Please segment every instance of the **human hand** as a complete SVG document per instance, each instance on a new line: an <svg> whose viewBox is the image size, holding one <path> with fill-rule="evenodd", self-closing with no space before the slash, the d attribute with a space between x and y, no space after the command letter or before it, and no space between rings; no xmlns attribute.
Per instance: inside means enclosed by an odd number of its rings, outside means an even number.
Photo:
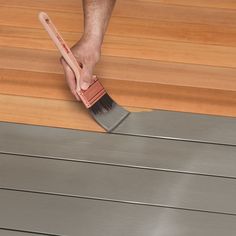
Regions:
<svg viewBox="0 0 236 236"><path fill-rule="evenodd" d="M91 83L92 79L94 78L93 74L94 68L97 62L99 61L101 53L101 41L100 41L95 37L87 37L83 36L71 49L72 52L77 60L79 65L81 65L80 84L81 88L85 90L88 88ZM69 87L72 93L79 102L81 100L80 99L76 91L77 86L76 79L76 78L73 71L72 71L70 67L63 58L60 58L60 61L63 67L66 80Z"/></svg>

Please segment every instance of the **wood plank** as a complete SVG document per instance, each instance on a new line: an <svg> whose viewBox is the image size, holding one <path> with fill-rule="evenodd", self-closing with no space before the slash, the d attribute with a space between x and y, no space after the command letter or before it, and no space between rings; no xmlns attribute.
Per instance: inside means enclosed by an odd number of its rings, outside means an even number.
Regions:
<svg viewBox="0 0 236 236"><path fill-rule="evenodd" d="M100 62L95 69L95 74L102 78L119 80L123 80L145 82L194 87L219 89L235 91L236 87L235 77L236 75L236 69L230 68L223 68L207 66L182 64L178 63L170 63L155 61L124 58L120 58L109 56L103 56ZM63 73L62 68L58 60L59 54L51 51L13 48L7 48L1 47L0 68L7 69L21 70L26 71L41 72L61 74ZM2 76L7 73L1 72Z"/></svg>
<svg viewBox="0 0 236 236"><path fill-rule="evenodd" d="M114 131L114 133L126 134L133 135L139 135L151 137L163 137L184 140L197 141L211 143L215 143L232 145L236 145L236 135L235 137L236 129L235 124L236 118L230 117L218 116L204 115L189 113L158 110L150 112L144 112L134 113L130 114L128 118L123 121Z"/></svg>
<svg viewBox="0 0 236 236"><path fill-rule="evenodd" d="M0 152L5 153L11 153L56 159L78 162L106 164L116 166L124 166L147 169L200 174L206 175L223 176L236 178L235 151L235 147L229 146L201 143L152 138L136 137L121 135L86 132L76 130L52 128L40 126L23 125L12 123L8 123L0 122L0 128L1 132L0 139Z"/></svg>
<svg viewBox="0 0 236 236"><path fill-rule="evenodd" d="M205 90L197 90L186 88L186 86L178 87L173 87L158 85L153 86L153 93L145 93L145 99L139 95L138 101L136 99L143 84L137 83L133 85L133 89L128 91L120 88L124 82L119 82L115 83L113 79L112 83L105 83L105 85L119 103L130 106L136 106L167 109L184 111L188 111L211 114L217 114L235 116L234 102L235 98L235 94L230 92ZM128 80L132 80L135 78L142 81L153 82L157 79L156 83L165 83L170 84L176 81L181 84L188 82L190 86L210 86L222 89L231 90L235 90L235 83L234 78L235 70L220 69L216 68L196 67L187 67L184 65L167 64L163 63L158 64L149 62L143 63L143 65L139 66L142 62L135 60L118 61L111 58L103 59L97 71L98 76L106 76L110 79L115 77L119 80L128 76ZM18 69L38 71L44 71L58 73L62 73L60 65L58 61L56 53L46 52L40 52L40 58L37 50L28 50L2 49L5 56L1 61L1 66L7 68L12 68L13 66ZM21 83L25 76L35 76L35 74L13 72L7 73L2 71L1 75L2 92L6 93L7 89L11 93L16 94L18 87L21 95L37 94L34 89L30 93L28 89L31 82L29 79L24 83ZM61 84L54 84L58 90L58 94L55 97L65 94L65 99L72 98L65 86L63 91L59 90L58 85L61 89L65 84L61 79ZM52 86L50 78L43 94L37 96L47 96L51 93L50 97L57 93L55 90L48 89ZM42 87L41 79L45 75L37 75L33 81ZM144 91L150 91L151 84L146 84ZM226 76L228 71L228 76L227 83L221 79ZM51 79L59 81L59 77L52 75ZM25 90L20 90L26 82ZM127 70L127 64L128 62L131 69ZM170 65L173 69L172 72L169 72ZM193 77L195 80L189 80L189 76ZM215 81L214 75L220 79ZM208 76L213 80L206 80ZM153 78L154 73L159 75ZM170 75L172 76L171 80L167 77ZM181 77L186 78L181 82ZM157 99L152 99L154 94ZM179 102L176 102L176 98L179 98ZM143 73L147 73L145 78ZM197 80L202 77L201 81ZM127 95L130 99L126 99ZM187 95L188 99L184 99Z"/></svg>
<svg viewBox="0 0 236 236"><path fill-rule="evenodd" d="M144 0L146 1L140 0L138 0L136 1L143 2L162 3L167 4L182 5L186 6L205 7L215 8L226 9L235 10L236 8L236 2L232 0L213 0L215 1L209 0L190 0L192 1L186 0Z"/></svg>
<svg viewBox="0 0 236 236"><path fill-rule="evenodd" d="M1 209L0 218L0 226L19 229L23 229L31 231L40 231L62 235L77 236L79 231L82 235L94 235L98 236L111 235L116 236L120 235L141 236L145 235L150 236L157 233L180 236L195 235L213 235L217 236L226 235L233 235L236 229L236 217L230 215L214 214L210 213L189 211L146 206L141 206L111 202L83 199L70 198L61 196L53 196L40 194L16 192L0 190L0 205ZM157 227L157 218L158 222L159 227Z"/></svg>
<svg viewBox="0 0 236 236"><path fill-rule="evenodd" d="M27 71L8 69L0 69L0 93L3 94L23 96L28 96L32 97L45 98L76 101L71 93L64 78L63 74L46 73L38 72Z"/></svg>
<svg viewBox="0 0 236 236"><path fill-rule="evenodd" d="M41 235L44 236L42 235L47 236L52 236L54 235L44 234L40 234L31 232L17 231L13 230L15 229L0 229L0 234L6 236L37 236Z"/></svg>
<svg viewBox="0 0 236 236"><path fill-rule="evenodd" d="M10 2L5 1L1 0L0 2L0 6L9 7L23 8L34 9L44 9L44 11L50 10L53 11L75 12L79 12L79 14L82 10L82 2L80 1L74 0L70 0L66 2L59 1L59 2L55 0L48 0L46 5L43 0L38 0L34 2L33 2L29 0L22 0L24 1L13 0Z"/></svg>
<svg viewBox="0 0 236 236"><path fill-rule="evenodd" d="M6 121L11 122L24 123L57 127L71 128L85 130L95 131L99 131L104 132L104 130L96 123L82 104L76 101L67 101L50 99L40 98L36 98L20 96L8 95L0 95L0 106L1 112L0 121ZM145 108L127 107L125 108L131 111L137 112L150 110Z"/></svg>
<svg viewBox="0 0 236 236"><path fill-rule="evenodd" d="M73 128L87 130L99 130L96 125L90 126L93 122L82 105L74 100L73 101L61 100L57 100L40 97L24 97L5 94L1 94L0 96L1 106L1 121L5 121L14 122L44 125L49 126ZM144 111L151 110L144 107L156 107L176 111L199 112L199 114L214 114L230 116L235 116L236 112L234 103L227 103L227 99L223 102L219 100L214 100L214 98L207 103L206 104L204 96L202 101L196 100L196 97L192 96L192 100L186 100L186 94L191 99L191 90L187 92L180 100L179 102L176 102L176 92L178 88L173 88L173 95L166 97L170 88L167 87L166 92L159 94L161 100L158 100L158 96L154 97L159 101L152 99L152 94L149 93L150 97L145 98L141 97L137 100L135 94L137 94L135 90L133 94L125 90L125 91L118 96L114 96L118 93L118 91L111 95L121 104L135 104L137 107L140 106L140 108L128 107L129 111ZM164 87L153 86L157 88L156 93L160 90L166 88ZM129 93L128 100L125 96L126 92ZM51 116L54 117L55 125L51 117ZM233 102L232 101L229 96L229 102ZM217 105L217 101L222 103ZM61 110L65 113L61 115ZM147 103L152 100L150 104ZM60 116L56 118L53 116ZM209 99L209 96L205 97ZM213 100L215 104L212 104ZM43 111L43 114L39 113ZM67 117L69 121L66 121ZM212 93L214 96L214 91Z"/></svg>
<svg viewBox="0 0 236 236"><path fill-rule="evenodd" d="M109 37L104 45L103 50L104 55L143 59L156 60L170 62L175 62L189 64L197 64L214 66L225 67L229 67L236 68L236 47L228 47L212 45L195 44L189 43L175 42L163 40L156 40L146 39L126 38L124 41L122 37Z"/></svg>
<svg viewBox="0 0 236 236"><path fill-rule="evenodd" d="M159 206L167 206L171 207L214 212L236 215L236 208L234 203L236 196L236 179L233 179L177 173L113 166L83 163L78 163L48 159L17 156L15 155L4 155L0 154L0 187L4 188L51 193L59 193L64 195L90 197L100 199L107 199L117 201L145 204Z"/></svg>
<svg viewBox="0 0 236 236"><path fill-rule="evenodd" d="M149 19L127 18L117 17L113 16L108 30L108 34L116 35L119 36L126 35L126 37L131 37L144 38L143 35L146 38L158 38L159 32L166 31L166 27L171 27L169 32L172 32L171 37L174 35L179 35L186 38L190 37L194 37L192 31L196 27L195 37L199 37L199 34L203 35L206 39L207 42L207 38L214 38L214 30L216 30L216 34L221 31L225 33L229 32L228 36L232 35L231 37L227 37L232 43L235 33L235 29L234 25L236 20L230 19L230 24L224 25L216 21L220 19L226 19L222 15L218 16L214 16L212 13L214 19L211 23L207 17L203 22L192 22L188 19L184 21L179 22L178 18L168 23L164 18L157 21ZM0 25L11 26L28 28L32 28L43 29L37 18L38 10L28 9L24 9L1 7L0 12L3 16L0 21ZM54 21L60 31L82 32L82 26L83 18L82 14L69 14L65 13L49 12L50 16ZM218 38L223 37L223 33L220 37L218 33ZM140 29L142 29L142 35L140 35ZM199 25L190 25L188 24L201 24ZM199 15L197 19L202 19ZM158 17L160 14L155 13ZM186 14L181 13L182 15L186 16ZM181 28L180 24L184 24ZM188 33L189 29L191 31ZM185 13L187 12L185 9ZM14 19L18 19L17 21ZM177 26L178 21L179 23Z"/></svg>
<svg viewBox="0 0 236 236"><path fill-rule="evenodd" d="M143 30L144 33L143 38L148 39L156 39L176 41L196 43L203 44L210 44L228 46L235 46L236 30L234 26L228 25L223 25L195 24L187 23L171 22L171 23L160 21L154 23L150 23L150 27L146 26ZM0 30L1 34L1 44L18 45L26 45L30 48L30 45L38 46L37 45L47 49L52 49L52 45L43 29L30 28L28 25L25 27L18 27L2 25ZM132 29L128 26L132 23L133 18L131 18L131 22L128 19L125 25L125 21L119 22L119 26L114 24L110 28L106 35L105 40L105 45L107 39L111 36L120 36L125 38L130 37L140 38L140 34L137 26L133 25ZM83 29L79 28L72 32L63 31L62 33L64 38L70 43L72 44L78 40ZM126 37L123 35L127 35Z"/></svg>
<svg viewBox="0 0 236 236"><path fill-rule="evenodd" d="M105 40L103 47L103 55L123 57L156 60L172 62L184 63L193 64L201 64L215 66L236 67L235 61L236 57L236 51L235 47L229 47L213 45L209 45L197 44L159 40L147 39L127 38L116 36L108 36ZM1 38L0 46L15 47L34 49L43 49L56 50L51 41L47 40L36 40L37 42L35 44L35 40L23 38L18 39L10 36ZM69 41L71 46L77 40ZM47 46L45 48L44 45L46 41ZM235 39L236 37L232 37Z"/></svg>
<svg viewBox="0 0 236 236"><path fill-rule="evenodd" d="M197 64L215 66L226 67L230 67L235 68L236 66L235 60L236 60L236 47L229 47L210 45L197 44L176 42L161 40L142 39L142 40L134 38L126 38L123 42L122 37L113 37L108 39L104 45L103 50L104 55L137 58L154 60L192 64Z"/></svg>
<svg viewBox="0 0 236 236"><path fill-rule="evenodd" d="M103 131L103 129L96 124L85 109L82 104L75 101L66 101L56 100L41 98L35 98L20 96L0 95L1 116L0 121L8 121L22 123L26 123L42 125L49 126L75 128L79 129L99 131Z"/></svg>
<svg viewBox="0 0 236 236"><path fill-rule="evenodd" d="M75 99L71 93L67 85L65 80L62 75L43 73L39 73L24 71L5 70L1 70L1 85L0 90L1 94L24 96L36 97L37 98L57 99L69 101L75 101ZM118 103L125 106L132 106L132 104L139 107L144 107L149 108L157 106L156 101L156 96L158 100L160 96L158 91L161 89L158 85L150 83L143 83L127 81L123 81L106 79L100 79L107 90ZM139 96L139 92L142 90L147 96Z"/></svg>
<svg viewBox="0 0 236 236"><path fill-rule="evenodd" d="M234 11L229 10L225 9L209 8L202 8L180 5L175 5L162 3L159 1L151 2L153 1L140 1L124 0L122 1L118 1L116 6L114 10L112 22L114 18L128 18L129 21L131 18L148 19L159 21L197 23L206 24L206 22L209 24L223 24L236 25L236 17ZM50 0L50 3L45 4L42 0L32 4L32 2L25 0L23 1L15 0L10 3L6 2L0 3L2 11L4 11L4 9L8 9L9 14L15 12L25 11L26 13L30 12L32 13L26 16L29 17L33 12L36 17L38 12L44 9L51 15L58 14L64 16L70 17L76 14L81 15L82 13L81 6L79 2L72 1L68 4L61 4L57 2ZM5 12L4 16L7 14Z"/></svg>
<svg viewBox="0 0 236 236"><path fill-rule="evenodd" d="M200 113L217 114L232 116L236 115L236 109L234 105L236 101L236 96L235 92L226 90L203 89L186 87L187 86L176 86L164 85L157 83L150 83L120 80L101 78L101 81L113 99L123 106L136 107L142 107L154 109L158 109L158 108L183 111L191 111ZM70 92L63 76L58 74L54 74L14 70L0 69L1 76L0 79L0 93L3 95L7 95L28 96L37 98L56 99L70 101L76 101Z"/></svg>
<svg viewBox="0 0 236 236"><path fill-rule="evenodd" d="M0 233L5 236L41 236L39 235L46 236L58 236L60 235L51 234L36 232L28 232L23 230L7 229L0 229Z"/></svg>
<svg viewBox="0 0 236 236"><path fill-rule="evenodd" d="M142 42L135 38L126 38L124 42L121 41L122 37L116 36L107 39L104 48L104 52L105 54L121 56L128 56L133 55L133 57L142 57L147 59L151 59L182 62L187 63L206 64L211 65L235 67L235 56L234 47L224 47L212 45L208 45L185 43L166 41L162 40L146 39ZM37 14L36 10L28 10L33 20L29 22L35 22L35 26L38 28L42 28L36 20L38 19L34 19ZM11 25L9 20L7 18L6 21L2 20L2 24ZM17 9L16 7L16 11L21 11L23 12L18 12L19 16L24 13L25 15L24 9ZM235 42L234 35L230 37L226 37ZM19 24L20 22L12 22L13 25ZM28 20L27 23L24 27L29 27ZM147 25L153 25L150 21ZM63 18L65 20L62 22L70 21ZM138 34L141 27L138 27ZM77 17L77 13L73 15ZM127 21L123 24L127 25ZM128 32L132 32L130 28ZM35 11L33 16L32 11ZM8 39L5 39L5 44ZM23 22L27 20L24 18ZM157 30L155 34L159 33ZM11 10L14 8L10 8L10 12ZM117 24L120 26L120 23ZM78 29L78 26L75 27ZM223 33L220 35L224 35Z"/></svg>

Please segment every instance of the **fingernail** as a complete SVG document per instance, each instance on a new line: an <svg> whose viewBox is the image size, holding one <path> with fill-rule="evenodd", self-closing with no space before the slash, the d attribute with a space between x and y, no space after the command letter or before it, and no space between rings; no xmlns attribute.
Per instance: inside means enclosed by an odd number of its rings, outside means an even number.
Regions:
<svg viewBox="0 0 236 236"><path fill-rule="evenodd" d="M84 90L88 89L88 88L90 84L86 82L84 82L81 84L81 88Z"/></svg>

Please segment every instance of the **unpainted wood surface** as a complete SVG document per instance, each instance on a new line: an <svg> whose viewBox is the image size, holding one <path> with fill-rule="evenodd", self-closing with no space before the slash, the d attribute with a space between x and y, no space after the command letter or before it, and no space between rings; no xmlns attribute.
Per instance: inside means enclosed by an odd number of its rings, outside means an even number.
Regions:
<svg viewBox="0 0 236 236"><path fill-rule="evenodd" d="M236 52L235 48L236 36L236 23L235 4L231 1L208 1L196 0L192 1L178 0L135 0L137 1L123 0L117 2L111 22L103 44L101 60L94 71L101 79L107 90L118 103L131 109L141 108L154 109L162 109L231 116L236 116L235 97L236 85L235 79L236 73ZM46 1L15 0L9 1L0 0L0 49L1 53L0 64L0 111L2 121L10 121L24 123L75 128L79 129L100 130L87 116L86 111L81 108L81 104L75 105L75 100L66 85L58 59L59 55L38 21L37 15L39 11L45 11L50 15L61 32L71 46L81 37L83 21L81 1L71 0L65 2L52 0ZM49 110L44 110L57 104L65 113L59 117L55 116L55 107ZM68 117L79 117L82 122L71 121ZM36 119L36 112L38 108L38 114L48 114ZM46 108L40 107L39 101L45 104ZM6 103L7 97L12 98ZM27 109L26 114L21 108ZM34 105L29 107L29 103ZM13 102L14 98L17 103Z"/></svg>

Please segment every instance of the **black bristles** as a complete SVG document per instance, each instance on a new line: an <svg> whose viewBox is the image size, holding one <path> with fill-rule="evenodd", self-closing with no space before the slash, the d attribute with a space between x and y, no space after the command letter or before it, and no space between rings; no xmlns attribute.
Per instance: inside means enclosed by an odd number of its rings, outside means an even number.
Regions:
<svg viewBox="0 0 236 236"><path fill-rule="evenodd" d="M88 109L94 114L96 114L106 112L112 109L114 102L110 96L107 93L104 95L91 107Z"/></svg>

